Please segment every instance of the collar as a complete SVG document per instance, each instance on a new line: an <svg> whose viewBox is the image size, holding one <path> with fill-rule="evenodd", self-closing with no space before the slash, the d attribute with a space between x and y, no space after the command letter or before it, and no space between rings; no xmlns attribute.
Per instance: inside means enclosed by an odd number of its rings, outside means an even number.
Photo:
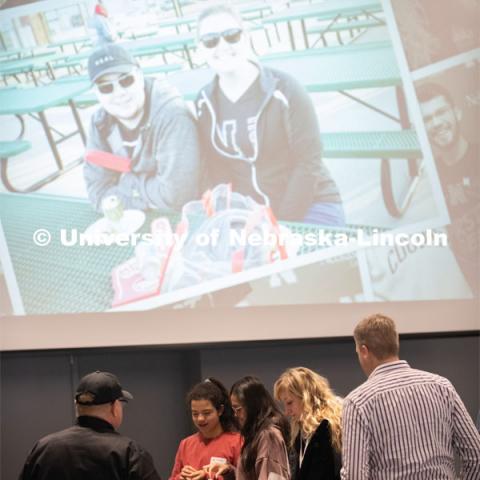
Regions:
<svg viewBox="0 0 480 480"><path fill-rule="evenodd" d="M83 415L85 416L79 416L76 421L76 425L83 427L90 428L94 430L101 431L115 431L114 427L108 422L102 419L97 417L89 416Z"/></svg>
<svg viewBox="0 0 480 480"><path fill-rule="evenodd" d="M390 373L394 371L403 370L411 368L407 362L403 360L396 361L382 364L375 368L368 378L370 379L379 376L384 375Z"/></svg>

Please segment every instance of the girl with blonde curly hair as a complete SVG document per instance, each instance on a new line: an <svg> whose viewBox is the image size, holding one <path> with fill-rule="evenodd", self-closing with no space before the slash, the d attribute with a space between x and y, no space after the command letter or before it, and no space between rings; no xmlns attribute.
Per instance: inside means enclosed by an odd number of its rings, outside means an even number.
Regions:
<svg viewBox="0 0 480 480"><path fill-rule="evenodd" d="M290 417L292 431L291 440L291 445L297 454L296 467L293 480L335 480L340 479L341 458L341 414L342 408L341 401L334 393L330 387L328 380L310 369L303 367L289 368L279 377L274 386L274 392L275 398L283 403L286 415Z"/></svg>

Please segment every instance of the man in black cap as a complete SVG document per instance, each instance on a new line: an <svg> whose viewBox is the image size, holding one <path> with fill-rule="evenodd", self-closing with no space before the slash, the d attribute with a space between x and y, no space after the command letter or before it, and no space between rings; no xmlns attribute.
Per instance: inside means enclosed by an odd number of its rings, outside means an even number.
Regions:
<svg viewBox="0 0 480 480"><path fill-rule="evenodd" d="M121 425L123 418L123 403L133 398L131 394L122 388L116 376L107 372L96 371L83 377L78 386L75 396L77 420L75 425L65 430L48 435L38 441L28 456L19 480L51 480L55 479L74 480L118 480L123 479L160 480L160 475L156 472L151 455L132 440L120 434L116 430Z"/></svg>
<svg viewBox="0 0 480 480"><path fill-rule="evenodd" d="M108 44L92 53L88 61L88 71L101 107L92 116L88 140L84 173L88 194L97 211L101 211L102 200L107 197L116 196L126 208L145 210L151 208L159 209L165 212L179 212L186 202L198 197L200 172L197 133L193 116L178 92L165 81L144 77L137 63L127 50L117 44Z"/></svg>

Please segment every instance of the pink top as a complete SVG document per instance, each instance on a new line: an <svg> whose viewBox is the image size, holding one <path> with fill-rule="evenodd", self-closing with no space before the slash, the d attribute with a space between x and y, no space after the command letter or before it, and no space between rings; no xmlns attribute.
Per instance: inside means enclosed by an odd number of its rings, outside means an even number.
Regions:
<svg viewBox="0 0 480 480"><path fill-rule="evenodd" d="M190 466L198 470L211 463L212 457L219 459L225 459L227 463L236 466L240 457L240 453L242 445L242 438L240 434L236 432L224 432L220 435L212 439L206 439L199 433L194 434L182 440L178 448L173 469L169 480L179 480L181 471L184 466Z"/></svg>

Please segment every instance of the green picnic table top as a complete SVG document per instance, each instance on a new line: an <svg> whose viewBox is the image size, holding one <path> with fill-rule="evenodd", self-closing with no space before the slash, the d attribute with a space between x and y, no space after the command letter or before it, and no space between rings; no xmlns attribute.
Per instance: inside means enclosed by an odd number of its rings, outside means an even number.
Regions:
<svg viewBox="0 0 480 480"><path fill-rule="evenodd" d="M33 70L37 68L47 68L47 62L54 62L62 56L54 52L53 52L36 57L22 58L17 60L13 60L0 62L0 75L11 75L19 73L27 72Z"/></svg>
<svg viewBox="0 0 480 480"><path fill-rule="evenodd" d="M105 311L110 308L113 297L113 290L111 284L111 272L113 268L132 257L134 253L134 246L121 247L116 245L91 247L79 246L62 246L60 240L60 229L77 229L79 234L100 217L86 200L40 194L19 194L0 194L0 214L7 244L15 275L26 314L76 313ZM38 229L46 229L52 234L52 241L48 246L38 247L32 241L33 233ZM317 232L320 226L297 223L283 223L295 233ZM162 214L149 210L145 224L139 232L148 232L151 221ZM174 224L179 216L174 216L169 218ZM367 232L371 227L363 227ZM305 253L312 251L310 247Z"/></svg>
<svg viewBox="0 0 480 480"><path fill-rule="evenodd" d="M263 64L289 73L302 83L309 92L320 92L383 87L401 85L401 79L391 44L387 41L377 43L329 47L298 52L285 52L265 56L260 59ZM213 79L214 74L208 67L171 73L168 78L169 83L175 86L186 100L194 100L201 88ZM88 104L95 103L96 99L91 93L77 99L79 104Z"/></svg>
<svg viewBox="0 0 480 480"><path fill-rule="evenodd" d="M377 0L325 0L325 1L304 7L291 7L273 14L263 20L264 23L273 23L288 22L298 20L304 20L308 18L326 19L333 18L337 16L352 16L366 11L371 12L377 12L382 10L381 3Z"/></svg>
<svg viewBox="0 0 480 480"><path fill-rule="evenodd" d="M145 39L120 42L118 43L129 51L134 55L145 52L151 53L165 51L176 48L181 48L185 46L192 46L195 42L195 35L192 33L184 33L176 35L151 37Z"/></svg>
<svg viewBox="0 0 480 480"><path fill-rule="evenodd" d="M23 48L19 48L11 49L3 51L0 51L0 60L5 59L5 57L8 61L8 58L14 56L18 59L25 58L47 55L48 54L53 53L52 48L49 44L44 46L38 46Z"/></svg>
<svg viewBox="0 0 480 480"><path fill-rule="evenodd" d="M23 88L3 89L0 90L0 115L13 114L21 114L44 111L45 109L59 105L90 88L90 82L86 80L74 82L53 82L48 85L36 87Z"/></svg>
<svg viewBox="0 0 480 480"><path fill-rule="evenodd" d="M323 147L322 155L326 158L386 158L390 159L421 158L422 154L416 133L412 130L401 130L399 131L355 132L324 132L321 136Z"/></svg>

